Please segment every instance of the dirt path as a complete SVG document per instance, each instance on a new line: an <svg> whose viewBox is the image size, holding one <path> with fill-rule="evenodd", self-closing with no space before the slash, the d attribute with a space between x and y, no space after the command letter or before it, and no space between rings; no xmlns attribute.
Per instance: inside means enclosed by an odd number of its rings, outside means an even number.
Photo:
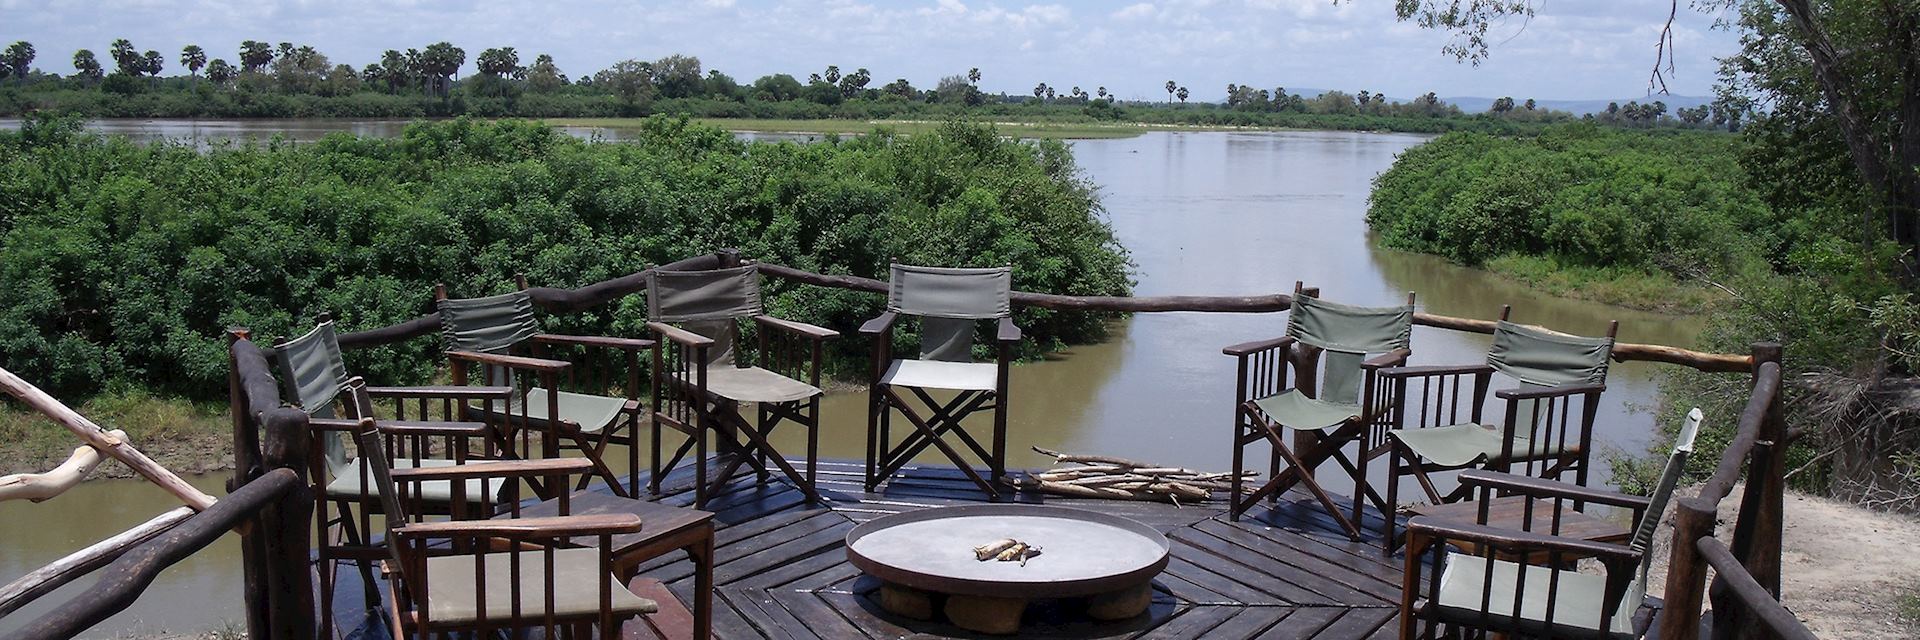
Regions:
<svg viewBox="0 0 1920 640"><path fill-rule="evenodd" d="M1920 638L1920 623L1900 618L1900 600L1920 592L1920 519L1878 512L1822 498L1789 492L1785 497L1783 572L1783 601L1822 639L1878 638ZM1738 497L1744 488L1736 486L1730 498L1722 502L1719 514L1719 537L1730 542L1733 521L1738 509ZM1670 530L1663 530L1657 540L1650 584L1664 585ZM1677 495L1696 495L1698 488L1682 489Z"/></svg>

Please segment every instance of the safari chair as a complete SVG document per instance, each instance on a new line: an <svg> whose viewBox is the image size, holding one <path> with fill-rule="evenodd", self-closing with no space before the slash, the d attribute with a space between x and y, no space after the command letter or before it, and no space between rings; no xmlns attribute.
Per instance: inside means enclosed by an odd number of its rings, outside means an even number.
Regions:
<svg viewBox="0 0 1920 640"><path fill-rule="evenodd" d="M1571 470L1577 484L1584 485L1588 479L1592 431L1606 377L1617 323L1611 323L1605 338L1574 336L1509 322L1510 308L1503 308L1485 365L1406 367L1382 374L1399 402L1392 407L1387 442L1391 455L1388 472L1387 501L1392 514L1399 506L1400 479L1413 476L1429 501L1437 505L1467 498L1471 490L1464 485L1443 495L1431 475L1443 471L1472 468L1512 471L1535 477L1558 479ZM1482 423L1482 407L1495 372L1517 380L1520 386L1493 393L1506 406L1500 427ZM1389 550L1393 547L1395 523L1389 516L1383 524ZM1465 403L1466 421L1459 420ZM1420 393L1408 395L1416 384ZM1472 394L1463 402L1463 391Z"/></svg>
<svg viewBox="0 0 1920 640"><path fill-rule="evenodd" d="M371 535L373 514L381 512L377 495L369 490L368 460L349 452L340 433L352 433L360 418L375 418L375 399L393 401L393 420L380 420L378 429L387 442L385 463L394 468L437 467L486 461L503 455L496 431L484 423L452 421L454 404L467 401L504 402L511 390L501 387L368 387L360 377L348 377L333 321L323 313L312 330L297 338L276 340L272 355L280 370L284 396L312 416L309 473L322 490L315 504L318 573L322 583L322 610L330 614L335 560L357 561L371 584L370 561L379 559L386 553ZM452 487L443 482L422 485L424 511L450 513ZM441 420L427 420L436 401L442 410ZM417 419L407 420L408 401L415 403Z"/></svg>
<svg viewBox="0 0 1920 640"><path fill-rule="evenodd" d="M1653 617L1646 595L1651 543L1691 450L1702 416L1696 408L1687 417L1653 496L1639 497L1531 477L1484 470L1463 471L1460 482L1478 492L1480 505L1490 504L1497 493L1524 497L1528 507L1549 514L1547 530L1531 530L1531 518L1518 530L1486 526L1486 509L1473 523L1417 517L1410 521L1400 617L1401 639L1486 636L1490 634L1610 639L1637 638L1644 634ZM1604 504L1632 511L1635 531L1625 546L1559 536L1559 524L1570 503ZM1582 572L1574 566L1576 558L1597 558L1600 573ZM1540 558L1544 562L1516 561L1507 558Z"/></svg>
<svg viewBox="0 0 1920 640"><path fill-rule="evenodd" d="M558 457L566 449L577 450L594 464L595 475L602 477L617 496L632 497L638 474L638 422L643 412L640 399L640 353L655 346L651 340L595 336L560 335L541 332L524 277L516 276L519 291L484 298L450 299L444 285L435 286L436 304L442 327L445 352L455 385L468 383L468 365L480 366L485 384L510 386L514 391L505 405L468 405L469 415L501 426L521 458ZM628 447L628 482L622 486L605 461L605 449L614 443ZM553 359L558 348L573 352L570 360ZM549 488L542 493L549 496L566 488ZM531 438L535 433L540 438L537 454ZM622 395L604 395L617 388ZM564 381L574 390L561 388Z"/></svg>
<svg viewBox="0 0 1920 640"><path fill-rule="evenodd" d="M387 468L381 455L369 466L387 517L389 557L385 563L392 628L399 637L428 638L455 632L517 632L537 628L550 638L563 631L572 637L587 638L597 626L601 638L619 638L626 620L658 611L657 603L634 595L622 585L614 570L612 536L637 532L643 524L634 514L569 515L568 492L557 495L559 516L522 518L519 488L523 483L564 487L569 475L593 470L593 462L577 457L450 467ZM428 484L443 483L455 487L455 502L477 501L473 512L504 511L505 519L426 522L415 510ZM363 450L375 451L384 446L378 434L364 421L357 439ZM479 482L478 494L468 495L464 487Z"/></svg>
<svg viewBox="0 0 1920 640"><path fill-rule="evenodd" d="M764 313L757 264L738 267L705 271L649 271L648 283L649 327L660 340L653 359L654 403L650 493L659 494L661 480L692 451L696 474L695 507L702 508L744 463L753 465L762 484L770 477L769 461L813 502L820 500L816 485L822 351L825 340L839 333L809 324L779 319ZM806 470L803 476L769 441L773 429L786 421L807 430ZM752 362L736 357L743 319L751 319L756 327L757 345ZM689 437L663 465L661 428L673 428ZM729 459L710 480L705 457L710 446ZM757 420L751 424L742 413L742 405L753 405Z"/></svg>
<svg viewBox="0 0 1920 640"><path fill-rule="evenodd" d="M890 280L886 312L862 325L860 332L875 337L869 408L869 433L866 463L866 489L871 492L929 446L935 447L992 498L998 498L1006 478L1005 461L1008 379L1013 347L1023 335L1011 318L1011 268L953 268L910 266L895 263L890 266ZM920 345L917 359L893 358L894 327L902 316L918 317ZM998 319L995 363L973 363L972 352L977 320ZM992 410L993 420L991 441L986 447L964 429L963 420L973 413ZM897 444L892 442L891 425L896 410L913 428ZM984 478L961 452L945 439L953 436L988 469ZM929 390L951 391L951 399L937 399Z"/></svg>

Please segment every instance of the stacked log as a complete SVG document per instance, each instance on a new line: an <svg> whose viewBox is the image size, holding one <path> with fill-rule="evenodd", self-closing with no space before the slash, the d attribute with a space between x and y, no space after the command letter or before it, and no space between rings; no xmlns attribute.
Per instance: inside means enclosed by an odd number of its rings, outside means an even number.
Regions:
<svg viewBox="0 0 1920 640"><path fill-rule="evenodd" d="M1073 497L1171 502L1177 506L1182 500L1201 501L1213 499L1213 491L1232 491L1232 474L1206 472L1146 463L1118 457L1062 453L1035 446L1034 451L1055 458L1058 463L1053 468L1028 474L1015 482L1022 488ZM1256 476L1256 472L1246 471L1242 479Z"/></svg>

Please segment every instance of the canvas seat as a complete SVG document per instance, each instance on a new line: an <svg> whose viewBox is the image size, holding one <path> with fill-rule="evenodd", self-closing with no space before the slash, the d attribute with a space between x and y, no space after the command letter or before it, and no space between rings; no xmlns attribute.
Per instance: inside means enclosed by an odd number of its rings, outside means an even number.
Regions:
<svg viewBox="0 0 1920 640"><path fill-rule="evenodd" d="M1471 468L1518 471L1524 475L1555 479L1571 472L1577 485L1586 483L1593 426L1605 382L1617 323L1602 337L1576 336L1510 322L1510 308L1502 309L1484 365L1412 367L1384 374L1391 385L1400 391L1400 402L1391 408L1385 447L1390 453L1386 501L1391 509L1398 509L1400 479L1412 476L1432 504L1456 502L1466 497L1466 488L1442 493L1434 473ZM1505 408L1501 419L1493 425L1482 419L1483 405L1496 372L1517 381L1518 386L1493 393ZM1389 553L1396 547L1395 521L1387 517L1382 524Z"/></svg>
<svg viewBox="0 0 1920 640"><path fill-rule="evenodd" d="M1404 364L1410 352L1413 297L1409 295L1407 305L1391 307L1360 307L1324 301L1297 282L1285 337L1230 346L1222 352L1238 358L1232 484L1228 517L1236 520L1263 497L1272 499L1295 485L1304 485L1351 537L1358 540L1363 499L1382 507L1384 502L1367 487L1367 463L1378 454L1375 447L1382 408L1393 404L1389 389L1376 384L1376 371ZM1344 511L1313 475L1316 469L1329 460L1337 462L1355 482L1351 516ZM1270 450L1269 480L1253 492L1241 491L1246 469L1246 448L1264 442ZM1288 385L1290 370L1297 369L1293 380L1316 380L1319 388ZM1350 458L1342 449L1357 442L1359 450ZM1308 434L1312 438L1295 438L1295 434Z"/></svg>
<svg viewBox="0 0 1920 640"><path fill-rule="evenodd" d="M549 408L557 406L560 420L566 424L577 425L580 432L591 435L601 434L609 426L617 424L622 414L627 411L630 401L620 398L563 391L558 391L556 401L550 402L547 396L552 392L543 388L529 388L523 394L515 394L504 403L504 415L518 418L523 417L541 428L553 418ZM485 407L470 403L469 411L472 415L483 416L488 412ZM501 409L496 408L493 413L499 413Z"/></svg>
<svg viewBox="0 0 1920 640"><path fill-rule="evenodd" d="M875 356L870 378L866 489L872 492L928 447L936 448L990 498L998 498L1006 479L1006 456L1008 379L1013 347L1022 337L1011 317L1011 267L963 268L913 266L891 263L887 311L864 325L860 331L873 337ZM902 316L917 320L920 344L917 358L895 358L892 350L895 325ZM973 362L973 348L979 321L996 320L995 363ZM991 411L992 429L984 445L966 428L969 415ZM896 414L911 427L896 443L892 431ZM927 390L956 392L939 399ZM976 464L985 466L985 475L974 468Z"/></svg>
<svg viewBox="0 0 1920 640"><path fill-rule="evenodd" d="M604 336L577 336L546 333L539 328L526 278L516 275L517 291L499 295L464 299L449 298L445 285L435 287L435 304L441 327L443 346L455 385L468 384L470 367L484 384L506 386L514 391L506 402L478 403L468 406L467 415L500 426L523 458L557 457L572 449L592 462L596 472L617 496L628 497L638 480L638 423L643 409L639 400L641 353L654 347L652 341ZM625 445L630 469L626 483L620 482L604 458L609 445ZM541 488L548 495L565 488ZM619 396L607 391L618 388Z"/></svg>
<svg viewBox="0 0 1920 640"><path fill-rule="evenodd" d="M453 625L466 625L478 622L504 622L514 618L515 592L512 560L505 552L486 555L484 567L485 611L480 610L479 591L474 590L477 557L471 554L426 558L426 607L430 620ZM520 551L518 584L520 618L539 619L551 612L556 617L585 617L597 615L601 608L599 587L595 578L601 574L599 549L568 548L553 550L553 573L552 608L548 610L546 589L547 567L542 551ZM659 608L656 602L635 595L625 589L612 589L610 613L623 617L655 613Z"/></svg>
<svg viewBox="0 0 1920 640"><path fill-rule="evenodd" d="M650 270L647 281L649 326L663 346L654 353L654 379L666 382L655 387L651 492L659 493L661 480L691 454L695 470L695 504L701 508L742 465L753 465L758 481L765 483L777 469L813 502L821 500L816 489L821 363L824 340L836 336L837 332L764 314L758 266L751 264L705 271ZM768 438L775 428L790 423L807 430L805 473L794 467ZM662 429L674 429L688 438L663 460ZM758 331L756 349L741 352L741 322L751 320ZM727 458L716 474L710 474L705 460L709 447ZM754 420L749 420L742 409L752 405Z"/></svg>
<svg viewBox="0 0 1920 640"><path fill-rule="evenodd" d="M1485 461L1498 462L1507 460L1505 450L1506 439L1500 426L1466 423L1461 424L1395 432L1394 437L1433 464L1450 467L1461 467ZM1516 436L1513 440L1513 459L1518 460L1577 454L1579 444L1553 441L1538 443L1529 438Z"/></svg>
<svg viewBox="0 0 1920 640"><path fill-rule="evenodd" d="M993 363L949 362L921 360L895 360L881 377L881 384L902 386L963 391L993 391L997 383L998 369Z"/></svg>
<svg viewBox="0 0 1920 640"><path fill-rule="evenodd" d="M1601 628L1607 576L1566 571L1464 554L1452 554L1447 561L1434 602L1440 608L1439 617L1444 620L1477 621L1481 615L1484 597L1488 603L1488 613L1499 624L1531 632L1562 636L1582 632L1592 635ZM1635 580L1607 618L1606 637L1620 638L1634 637L1633 614L1645 597L1644 585ZM1555 622L1550 631L1544 623L1548 602L1556 603Z"/></svg>
<svg viewBox="0 0 1920 640"><path fill-rule="evenodd" d="M1524 499L1529 512L1550 515L1543 528L1533 519L1521 520L1520 530L1488 527L1484 511L1477 522L1461 523L1425 515L1409 522L1407 559L1401 604L1399 638L1415 640L1507 634L1605 640L1641 637L1652 617L1639 615L1647 601L1652 541L1698 435L1702 414L1696 407L1687 415L1653 495L1642 497L1483 470L1463 472L1462 483L1477 490L1483 502L1500 496ZM1630 511L1634 531L1625 545L1592 542L1559 536L1561 515L1587 504L1600 504ZM1583 570L1575 564L1580 558L1594 558L1596 567ZM1440 571L1435 580L1425 572Z"/></svg>
<svg viewBox="0 0 1920 640"><path fill-rule="evenodd" d="M357 458L333 474L333 479L325 486L325 495L330 498L349 498L359 500L377 500L377 489L370 490L363 478L368 478L365 459ZM419 490L421 500L437 503L450 503L453 499L453 483L445 481L421 483ZM391 467L396 469L449 467L461 463L445 459L422 459L417 462L404 458L391 461ZM475 479L466 481L465 496L477 498L487 490L482 481ZM467 464L481 464L492 461L485 460L473 460Z"/></svg>

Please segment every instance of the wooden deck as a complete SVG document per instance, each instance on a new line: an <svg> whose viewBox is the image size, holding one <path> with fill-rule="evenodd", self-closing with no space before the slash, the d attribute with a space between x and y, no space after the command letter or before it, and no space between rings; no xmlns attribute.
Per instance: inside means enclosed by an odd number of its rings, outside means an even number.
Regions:
<svg viewBox="0 0 1920 640"><path fill-rule="evenodd" d="M1147 615L1134 621L1095 623L1040 607L1030 610L1020 638L1394 638L1402 574L1401 559L1383 557L1377 537L1378 513L1367 513L1370 539L1355 544L1305 493L1289 493L1272 506L1253 509L1238 523L1226 521L1223 504L1188 505L1080 499L1022 493L1014 501L1082 507L1134 518L1165 532L1173 543L1172 562L1154 582L1155 598ZM717 514L715 637L724 639L982 637L944 623L912 621L888 614L873 600L878 584L847 563L843 537L855 524L886 514L924 508L986 501L956 468L912 466L874 494L862 489L862 463L822 460L819 487L830 504L806 506L802 493L777 480L758 486L745 473L708 506ZM347 637L383 638L383 628L358 628L365 619L356 572L344 565L335 609ZM641 576L660 580L684 603L691 603L692 565L677 554L642 565ZM690 468L664 481L662 502L684 506L692 502ZM643 628L628 637L655 637Z"/></svg>

